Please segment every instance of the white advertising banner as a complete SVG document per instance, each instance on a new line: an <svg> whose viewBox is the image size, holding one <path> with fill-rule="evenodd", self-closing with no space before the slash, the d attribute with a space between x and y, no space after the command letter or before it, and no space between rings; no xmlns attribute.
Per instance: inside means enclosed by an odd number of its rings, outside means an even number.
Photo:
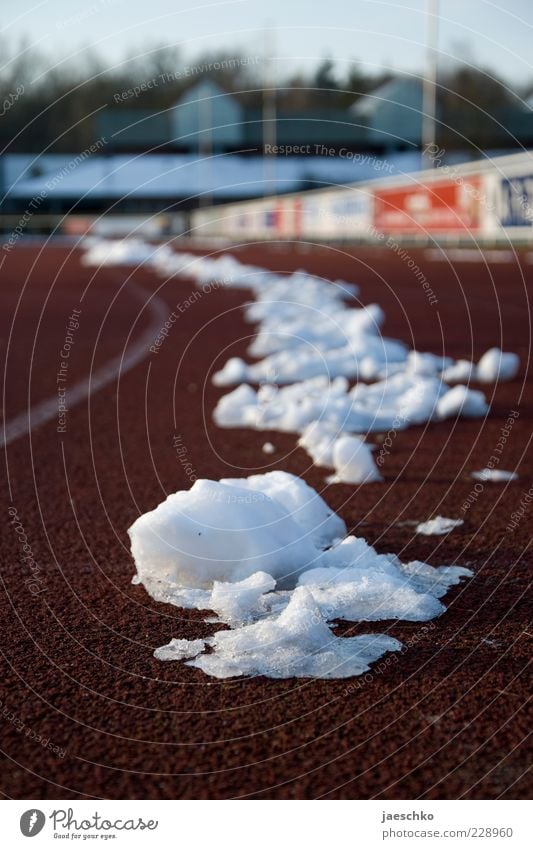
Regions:
<svg viewBox="0 0 533 849"><path fill-rule="evenodd" d="M350 187L324 191L302 196L302 227L301 234L304 238L321 239L339 239L360 238L369 233L372 222L372 210L373 198L371 192Z"/></svg>

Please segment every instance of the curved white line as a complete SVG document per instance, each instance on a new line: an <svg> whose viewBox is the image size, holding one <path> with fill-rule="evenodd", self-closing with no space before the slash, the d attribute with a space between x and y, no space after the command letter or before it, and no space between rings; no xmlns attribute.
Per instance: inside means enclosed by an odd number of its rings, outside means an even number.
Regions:
<svg viewBox="0 0 533 849"><path fill-rule="evenodd" d="M124 356L118 355L96 370L88 377L78 382L67 391L69 408L103 388L115 379L118 375L128 372L148 355L150 343L158 332L167 315L168 310L164 300L154 295L147 304L153 320L133 348ZM15 417L4 425L3 432L0 436L0 447L5 447L33 429L57 417L58 413L58 397L54 396L39 403ZM130 281L128 289L144 303L147 292L134 281Z"/></svg>

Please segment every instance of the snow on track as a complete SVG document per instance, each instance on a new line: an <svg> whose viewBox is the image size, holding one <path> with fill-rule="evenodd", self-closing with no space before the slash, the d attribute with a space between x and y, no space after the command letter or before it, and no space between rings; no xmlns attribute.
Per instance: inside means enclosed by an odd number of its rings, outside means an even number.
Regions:
<svg viewBox="0 0 533 849"><path fill-rule="evenodd" d="M316 455L308 429L318 423L336 431L329 439L329 451L321 451L322 463L336 472L329 482L361 483L381 479L368 448L346 440L346 434L380 432L455 417L481 417L489 411L484 394L461 383L451 387L444 381L477 380L484 382L513 379L520 367L517 355L490 348L478 364L410 350L400 341L383 337L380 330L385 313L376 303L357 308L345 302L356 298L358 287L341 280L329 282L301 270L285 276L254 266L246 266L228 254L215 258L173 253L166 245L157 247L137 241L131 248L132 263L143 257L147 264L163 275L184 274L195 279L198 285L215 285L250 289L255 301L244 305L245 319L260 325L249 348L250 356L264 358L250 365L240 358L230 358L212 380L217 386L239 385L218 401L213 418L220 427L246 427L307 434L299 443ZM112 246L91 242L86 262L124 262L128 251L122 242ZM357 377L357 384L350 390L348 380ZM360 381L374 381L370 386ZM260 384L256 390L249 383Z"/></svg>
<svg viewBox="0 0 533 849"><path fill-rule="evenodd" d="M384 652L401 650L401 643L381 633L339 639L331 631L334 620L371 621L390 619L425 622L446 610L440 598L471 571L454 565L436 568L419 561L404 564L393 554L379 555L364 539L346 535L344 523L304 481L282 470L239 480L196 481L190 490L172 494L155 509L139 517L129 530L139 583L158 601L216 613L215 621L231 627L203 640L174 639L154 652L160 660L183 660L218 678L244 676L337 678L363 674ZM302 272L283 277L252 266L245 266L229 255L215 259L173 253L170 249L137 243L132 247L131 262L144 262L163 274L186 274L202 285L214 284L252 289L256 301L245 306L246 319L260 325L248 353L264 358L251 365L234 357L213 378L217 386L240 385L220 400L213 414L217 425L296 432L315 463L335 469L332 482L362 483L380 479L369 445L353 434L388 430L400 417L403 427L458 416L481 417L489 410L483 394L460 383L451 387L444 381L512 379L519 367L518 357L491 348L477 364L409 350L401 342L381 337L382 311L376 304L359 309L346 306L345 300L355 296L357 288L338 280L336 286ZM86 263L127 262L127 246L91 242ZM463 522L439 517L417 527L418 533L445 533ZM351 390L349 378L359 378ZM243 381L261 384L257 390Z"/></svg>

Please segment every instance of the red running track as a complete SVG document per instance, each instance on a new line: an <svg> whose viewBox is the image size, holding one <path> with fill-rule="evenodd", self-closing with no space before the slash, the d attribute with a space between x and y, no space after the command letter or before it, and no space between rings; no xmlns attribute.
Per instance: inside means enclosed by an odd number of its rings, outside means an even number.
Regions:
<svg viewBox="0 0 533 849"><path fill-rule="evenodd" d="M313 468L293 435L215 428L210 415L220 392L210 384L210 374L231 354L244 354L250 329L239 310L247 293L215 290L184 311L156 355L151 353L67 412L65 432L58 432L57 415L8 444L3 492L1 684L2 792L11 798L459 798L527 797L528 678L530 606L526 597L529 576L531 505L513 532L506 529L533 481L533 459L528 451L533 415L529 362L531 271L525 260L491 265L427 261L422 252L409 254L439 299L433 307L408 260L385 248L352 250L268 245L238 250L240 257L280 271L298 268L359 283L362 302L378 301L388 314L385 332L423 350L476 358L493 344L520 353L523 367L517 380L486 389L492 404L487 421L448 421L398 433L383 469L386 484L324 486L325 470ZM438 565L454 562L472 567L476 576L448 595L448 612L432 623L341 624L338 634L386 630L406 643L406 650L377 664L370 676L341 681L265 680L219 682L179 663L162 664L152 657L153 649L173 637L202 637L212 632L200 614L154 603L140 586L134 586L126 530L138 514L155 506L168 492L191 486L173 443L178 435L196 476L213 478L282 468L301 475L375 548ZM66 391L145 344L167 308L169 313L194 290L185 280L163 281L145 270L83 268L79 253L65 246L33 246L14 249L2 266L1 344L6 357L5 390L7 422L57 395L57 376L69 315L81 308L66 372ZM486 486L466 512L464 525L446 537L416 537L413 523L437 514L455 517L474 486L469 472L486 466L511 410L520 412L504 445L501 468L519 469L519 483ZM272 456L260 451L266 439L278 448Z"/></svg>

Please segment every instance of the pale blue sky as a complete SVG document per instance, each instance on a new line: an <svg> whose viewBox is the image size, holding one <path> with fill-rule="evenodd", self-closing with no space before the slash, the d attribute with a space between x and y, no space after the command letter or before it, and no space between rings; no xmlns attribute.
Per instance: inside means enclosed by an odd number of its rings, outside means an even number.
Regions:
<svg viewBox="0 0 533 849"><path fill-rule="evenodd" d="M419 71L424 65L425 0L328 0L324 2L308 0L145 0L26 0L2 0L2 35L10 45L18 44L23 35L50 53L54 63L90 44L110 64L118 63L128 51L141 53L158 41L182 45L184 61L192 61L199 52L215 48L253 55L262 54L264 47L264 27L270 24L275 28L275 62L282 77L287 72L310 67L329 53L340 69L353 59L362 61L368 69L385 66L400 70ZM505 4L480 0L440 0L441 20L440 41L441 61L446 61L446 55L466 55L475 63L487 65L508 79L533 80L533 0L509 0Z"/></svg>

